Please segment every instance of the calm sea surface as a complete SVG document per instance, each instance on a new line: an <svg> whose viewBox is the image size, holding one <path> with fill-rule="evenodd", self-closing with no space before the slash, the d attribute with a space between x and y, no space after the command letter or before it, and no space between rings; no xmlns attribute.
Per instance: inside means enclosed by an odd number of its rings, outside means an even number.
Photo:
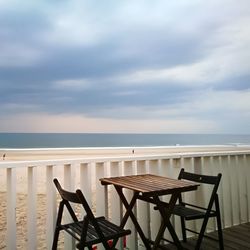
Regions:
<svg viewBox="0 0 250 250"><path fill-rule="evenodd" d="M115 147L138 146L163 146L186 145L218 145L241 144L245 144L250 145L250 135L236 135L202 134L109 134L81 133L83 134L69 133L0 133L0 148L40 148L73 147Z"/></svg>

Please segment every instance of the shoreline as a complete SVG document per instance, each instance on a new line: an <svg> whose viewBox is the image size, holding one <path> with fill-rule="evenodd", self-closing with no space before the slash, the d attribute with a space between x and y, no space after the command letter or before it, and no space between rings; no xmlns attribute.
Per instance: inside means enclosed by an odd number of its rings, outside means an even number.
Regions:
<svg viewBox="0 0 250 250"><path fill-rule="evenodd" d="M45 160L60 159L84 158L95 157L129 156L150 155L160 154L183 153L206 152L223 151L233 151L250 150L250 145L236 144L238 145L197 145L183 146L179 145L175 146L168 146L136 147L130 146L132 147L87 147L69 148L71 147L63 148L0 148L0 162L15 161Z"/></svg>

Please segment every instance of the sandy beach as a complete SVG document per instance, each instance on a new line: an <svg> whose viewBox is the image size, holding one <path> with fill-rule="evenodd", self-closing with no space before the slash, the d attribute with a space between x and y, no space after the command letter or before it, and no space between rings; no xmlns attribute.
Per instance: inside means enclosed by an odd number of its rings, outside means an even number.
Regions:
<svg viewBox="0 0 250 250"><path fill-rule="evenodd" d="M210 146L202 147L160 147L148 148L144 147L138 148L93 148L61 149L0 149L0 198L1 202L0 211L0 249L6 249L6 173L6 169L1 168L1 163L8 163L22 161L27 161L57 159L87 158L91 157L113 156L133 156L162 154L177 153L199 152L230 151L250 150L250 147L246 146ZM17 233L17 240L18 244L17 249L26 249L27 239L27 219L26 215L27 207L27 168L17 169L17 205L16 209ZM38 168L36 173L39 177L37 184L38 184L37 207L37 215L38 249L46 249L45 242L45 227L46 223L45 218L46 205L45 184L46 178L44 169ZM63 175L63 167L57 171L57 175ZM63 238L61 238L61 247L62 245Z"/></svg>
<svg viewBox="0 0 250 250"><path fill-rule="evenodd" d="M250 146L246 145L217 145L219 146L214 145L212 146L174 146L146 147L118 147L96 148L68 148L36 149L0 149L0 162L4 160L7 161L17 161L36 160L59 159L66 159L91 157L106 156L125 156L145 154L161 154L193 152L202 152L225 151L232 151L249 150Z"/></svg>

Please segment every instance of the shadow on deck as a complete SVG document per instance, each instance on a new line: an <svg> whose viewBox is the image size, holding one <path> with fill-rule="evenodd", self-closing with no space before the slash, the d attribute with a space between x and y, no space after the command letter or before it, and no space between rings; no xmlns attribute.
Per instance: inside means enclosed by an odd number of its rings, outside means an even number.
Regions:
<svg viewBox="0 0 250 250"><path fill-rule="evenodd" d="M227 250L250 250L250 223L247 223L227 228L223 230L224 244L224 249ZM216 241L211 240L207 238L204 238L202 244L201 250L214 250L219 249L218 242ZM191 238L185 243L183 243L183 247L186 249L191 250L195 249L196 239L197 238ZM166 249L172 250L176 249L176 247L169 243ZM217 238L217 232L216 232L209 233L210 237Z"/></svg>

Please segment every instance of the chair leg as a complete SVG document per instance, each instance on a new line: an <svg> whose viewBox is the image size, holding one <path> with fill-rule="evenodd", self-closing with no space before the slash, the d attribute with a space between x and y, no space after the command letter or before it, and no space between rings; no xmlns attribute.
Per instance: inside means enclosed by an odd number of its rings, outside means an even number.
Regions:
<svg viewBox="0 0 250 250"><path fill-rule="evenodd" d="M64 206L62 202L60 202L58 213L57 221L56 223L56 227L53 240L52 250L56 250L57 248L58 241L59 235L61 228L60 228L62 217L63 210L63 206Z"/></svg>
<svg viewBox="0 0 250 250"><path fill-rule="evenodd" d="M196 245L195 250L199 250L201 246L202 241L204 236L206 227L208 222L209 217L207 215L204 219L203 223L202 224L202 225L198 238Z"/></svg>
<svg viewBox="0 0 250 250"><path fill-rule="evenodd" d="M52 250L57 250L58 239L59 237L60 229L57 227L56 227L53 240Z"/></svg>
<svg viewBox="0 0 250 250"><path fill-rule="evenodd" d="M223 234L222 231L221 219L219 205L218 198L217 200L216 198L215 203L217 214L216 218L217 220L218 234L218 238L219 242L220 250L224 250Z"/></svg>
<svg viewBox="0 0 250 250"><path fill-rule="evenodd" d="M186 242L187 240L186 233L185 220L182 216L181 219L181 225L182 231L183 241Z"/></svg>
<svg viewBox="0 0 250 250"><path fill-rule="evenodd" d="M218 231L218 236L220 248L220 250L224 250L223 235L222 231L221 222L220 218L217 217L217 221Z"/></svg>

